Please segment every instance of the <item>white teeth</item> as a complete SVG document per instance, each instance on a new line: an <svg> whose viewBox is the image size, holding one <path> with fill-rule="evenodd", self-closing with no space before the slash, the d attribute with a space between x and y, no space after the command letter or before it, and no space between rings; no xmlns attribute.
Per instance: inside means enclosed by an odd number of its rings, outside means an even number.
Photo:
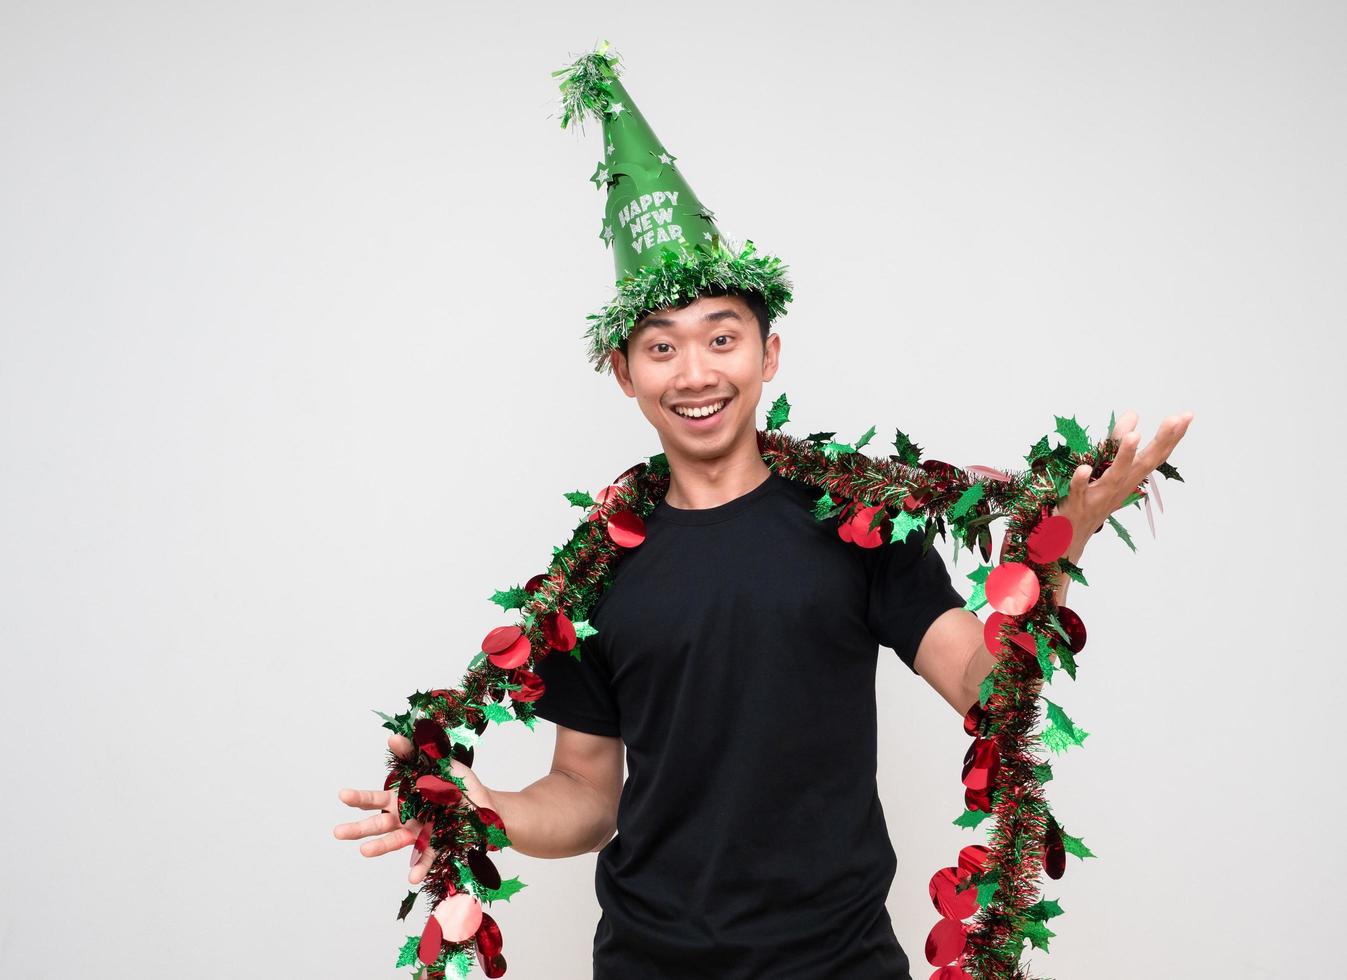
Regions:
<svg viewBox="0 0 1347 980"><path fill-rule="evenodd" d="M700 408L688 408L676 407L674 411L687 417L696 418L706 417L720 410L724 405L726 401L722 401Z"/></svg>

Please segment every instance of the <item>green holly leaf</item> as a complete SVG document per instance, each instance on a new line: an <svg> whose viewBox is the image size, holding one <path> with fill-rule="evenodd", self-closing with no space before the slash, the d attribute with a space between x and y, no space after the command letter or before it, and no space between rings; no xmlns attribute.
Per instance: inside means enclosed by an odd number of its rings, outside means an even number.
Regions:
<svg viewBox="0 0 1347 980"><path fill-rule="evenodd" d="M405 712L395 716L390 716L383 712L376 709L370 709L385 721L381 726L397 734L409 737L413 726L410 712Z"/></svg>
<svg viewBox="0 0 1347 980"><path fill-rule="evenodd" d="M1040 459L1047 458L1051 452L1048 436L1044 436L1036 443L1031 448L1024 458L1031 466Z"/></svg>
<svg viewBox="0 0 1347 980"><path fill-rule="evenodd" d="M985 483L973 483L960 496L958 500L952 505L947 513L948 518L952 521L957 521L981 500L986 488Z"/></svg>
<svg viewBox="0 0 1347 980"><path fill-rule="evenodd" d="M1080 746L1089 734L1074 723L1059 706L1044 697L1047 707L1047 724L1041 736L1042 743L1055 753L1062 753L1072 746Z"/></svg>
<svg viewBox="0 0 1347 980"><path fill-rule="evenodd" d="M511 846L512 843L504 831L494 824L485 824L485 835L488 843L496 847L501 848Z"/></svg>
<svg viewBox="0 0 1347 980"><path fill-rule="evenodd" d="M815 432L806 437L806 441L816 444L829 440L837 433L834 432Z"/></svg>
<svg viewBox="0 0 1347 980"><path fill-rule="evenodd" d="M994 671L990 671L981 682L979 688L979 704L985 707L995 688Z"/></svg>
<svg viewBox="0 0 1347 980"><path fill-rule="evenodd" d="M574 491L563 494L571 505L589 508L594 506L597 503L587 491Z"/></svg>
<svg viewBox="0 0 1347 980"><path fill-rule="evenodd" d="M978 583L974 587L968 598L962 608L971 612L975 612L987 604L984 584Z"/></svg>
<svg viewBox="0 0 1347 980"><path fill-rule="evenodd" d="M830 494L826 491L822 491L820 497L815 501L814 508L814 515L816 519L821 520L827 519L838 513L844 506L844 504L835 504Z"/></svg>
<svg viewBox="0 0 1347 980"><path fill-rule="evenodd" d="M922 451L921 447L912 442L908 436L900 430L896 429L893 444L900 461L909 466L915 466L919 464Z"/></svg>
<svg viewBox="0 0 1347 980"><path fill-rule="evenodd" d="M507 707L500 703L493 701L488 701L483 705L483 709L486 719L491 722L502 723L513 720L513 716Z"/></svg>
<svg viewBox="0 0 1347 980"><path fill-rule="evenodd" d="M1057 433L1063 437L1069 450L1077 455L1087 453L1093 448L1085 428L1081 427L1074 416L1068 419L1060 416L1055 416L1056 428Z"/></svg>
<svg viewBox="0 0 1347 980"><path fill-rule="evenodd" d="M1162 462L1155 469L1168 479L1176 480L1179 482L1185 482L1175 467L1167 462Z"/></svg>
<svg viewBox="0 0 1347 980"><path fill-rule="evenodd" d="M419 893L415 891L409 891L407 895L402 902L400 908L397 918L399 920L405 919L413 907ZM406 965L399 962L398 966Z"/></svg>
<svg viewBox="0 0 1347 980"><path fill-rule="evenodd" d="M1060 668L1065 671L1072 680L1076 680L1077 665L1074 657L1074 653L1067 644L1057 647L1055 651L1058 657Z"/></svg>
<svg viewBox="0 0 1347 980"><path fill-rule="evenodd" d="M890 543L898 543L905 542L909 534L915 529L925 527L925 517L915 516L904 508L900 510L893 521L890 538Z"/></svg>
<svg viewBox="0 0 1347 980"><path fill-rule="evenodd" d="M830 440L820 447L823 453L830 459L835 459L836 457L854 452L854 447L849 444L841 443Z"/></svg>
<svg viewBox="0 0 1347 980"><path fill-rule="evenodd" d="M977 885L977 900L979 907L986 908L992 900L999 884L999 877L994 873Z"/></svg>
<svg viewBox="0 0 1347 980"><path fill-rule="evenodd" d="M952 821L954 825L967 829L971 829L975 828L985 820L992 816L989 812L981 810L965 810L959 817Z"/></svg>
<svg viewBox="0 0 1347 980"><path fill-rule="evenodd" d="M1107 519L1108 522L1131 551L1135 553L1136 548L1128 532L1111 514Z"/></svg>
<svg viewBox="0 0 1347 980"><path fill-rule="evenodd" d="M598 630L592 626L587 619L576 621L572 624L575 630L577 639L577 646L579 646L580 641L597 634Z"/></svg>
<svg viewBox="0 0 1347 980"><path fill-rule="evenodd" d="M1089 586L1081 568L1064 557L1058 559L1058 565L1061 571L1074 581L1078 582L1084 586Z"/></svg>
<svg viewBox="0 0 1347 980"><path fill-rule="evenodd" d="M498 889L487 889L477 883L480 899L488 904L497 900L508 900L514 895L527 886L517 877L504 880Z"/></svg>
<svg viewBox="0 0 1347 980"><path fill-rule="evenodd" d="M647 472L651 475L666 475L670 472L666 453L661 452L649 458L647 468Z"/></svg>
<svg viewBox="0 0 1347 980"><path fill-rule="evenodd" d="M1040 784L1050 781L1053 777L1053 773L1050 763L1044 763L1033 765L1033 770L1035 778Z"/></svg>
<svg viewBox="0 0 1347 980"><path fill-rule="evenodd" d="M875 426L872 425L859 439L854 445L854 448L858 450L867 444L875 434L876 430Z"/></svg>
<svg viewBox="0 0 1347 980"><path fill-rule="evenodd" d="M446 959L446 966L452 968L457 974L460 980L465 980L471 971L472 959L465 948L458 948Z"/></svg>
<svg viewBox="0 0 1347 980"><path fill-rule="evenodd" d="M1116 424L1115 414L1111 409L1108 425L1106 432L1109 438L1111 438Z"/></svg>
<svg viewBox="0 0 1347 980"><path fill-rule="evenodd" d="M1045 682L1050 683L1055 669L1051 656L1053 649L1047 638L1040 634L1033 634L1036 646L1036 656Z"/></svg>
<svg viewBox="0 0 1347 980"><path fill-rule="evenodd" d="M1025 914L1031 921L1045 921L1064 913L1057 900L1041 900L1025 910Z"/></svg>
<svg viewBox="0 0 1347 980"><path fill-rule="evenodd" d="M969 573L966 577L974 583L973 591L963 606L964 610L975 611L988 603L985 594L985 583L992 566L979 564L979 566Z"/></svg>
<svg viewBox="0 0 1347 980"><path fill-rule="evenodd" d="M1082 839L1074 837L1068 834L1063 830L1061 833L1065 851L1082 859L1097 857L1084 843Z"/></svg>
<svg viewBox="0 0 1347 980"><path fill-rule="evenodd" d="M418 951L420 942L420 936L408 936L401 948L395 968L401 968L410 965L417 960Z"/></svg>
<svg viewBox="0 0 1347 980"><path fill-rule="evenodd" d="M450 738L452 742L470 747L475 747L478 740L478 736L474 729L465 725L462 725L444 729L446 735Z"/></svg>
<svg viewBox="0 0 1347 980"><path fill-rule="evenodd" d="M1049 939L1055 937L1055 933L1050 930L1045 923L1031 920L1024 923L1022 930L1023 936L1029 940L1033 947L1047 952Z"/></svg>
<svg viewBox="0 0 1347 980"><path fill-rule="evenodd" d="M470 670L475 668L487 659L484 651L478 651L469 663L468 668Z"/></svg>
<svg viewBox="0 0 1347 980"><path fill-rule="evenodd" d="M504 610L521 609L529 597L529 593L521 586L515 586L506 590L498 590L491 595L490 601L498 605Z"/></svg>
<svg viewBox="0 0 1347 980"><path fill-rule="evenodd" d="M789 420L790 405L784 392L773 401L767 414L766 425L766 430L779 430L781 426Z"/></svg>

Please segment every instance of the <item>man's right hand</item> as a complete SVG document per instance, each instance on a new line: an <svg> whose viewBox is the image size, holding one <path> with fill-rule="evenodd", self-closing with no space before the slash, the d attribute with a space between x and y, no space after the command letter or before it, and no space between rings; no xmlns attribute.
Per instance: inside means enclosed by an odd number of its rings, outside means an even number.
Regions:
<svg viewBox="0 0 1347 980"><path fill-rule="evenodd" d="M423 822L413 819L403 823L398 818L397 790L360 790L344 788L339 791L339 798L343 803L362 810L380 810L379 814L365 819L337 825L333 832L336 838L346 840L379 836L360 845L360 852L367 857L375 857L413 844L422 830ZM452 774L464 780L469 801L480 807L494 808L490 790L481 783L470 769L455 760L451 765ZM408 879L412 885L422 881L433 863L436 851L428 846L418 857L413 853L413 860ZM401 759L411 760L414 750L413 742L400 735L392 734L388 740L389 749Z"/></svg>

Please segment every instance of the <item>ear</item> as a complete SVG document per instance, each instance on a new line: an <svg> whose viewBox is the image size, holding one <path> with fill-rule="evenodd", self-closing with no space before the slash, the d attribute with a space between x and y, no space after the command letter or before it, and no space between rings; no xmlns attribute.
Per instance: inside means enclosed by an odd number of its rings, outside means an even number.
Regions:
<svg viewBox="0 0 1347 980"><path fill-rule="evenodd" d="M780 336L774 332L767 337L764 347L762 381L770 381L777 371L779 365L780 343Z"/></svg>
<svg viewBox="0 0 1347 980"><path fill-rule="evenodd" d="M634 387L632 383L626 357L619 348L613 348L610 352L610 364L612 368L612 372L619 386L628 397L635 397Z"/></svg>

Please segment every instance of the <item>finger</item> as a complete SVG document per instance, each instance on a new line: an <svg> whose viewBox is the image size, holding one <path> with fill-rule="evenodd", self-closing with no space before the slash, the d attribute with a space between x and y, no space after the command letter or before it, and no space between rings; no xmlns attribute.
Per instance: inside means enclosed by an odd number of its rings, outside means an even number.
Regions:
<svg viewBox="0 0 1347 980"><path fill-rule="evenodd" d="M1134 431L1130 431L1122 437L1118 451L1108 470L1096 481L1096 485L1107 489L1113 494L1124 490L1130 491L1137 481L1133 476L1133 467L1140 441L1140 434Z"/></svg>
<svg viewBox="0 0 1347 980"><path fill-rule="evenodd" d="M1128 432L1134 430L1139 420L1138 414L1134 411L1128 410L1119 418L1115 422L1111 437L1115 439L1119 439Z"/></svg>
<svg viewBox="0 0 1347 980"><path fill-rule="evenodd" d="M410 884L419 884L426 876L433 863L436 853L435 849L427 846L422 852L410 869L408 879Z"/></svg>
<svg viewBox="0 0 1347 980"><path fill-rule="evenodd" d="M389 736L388 745L391 751L400 758L409 759L413 756L414 746L410 739L395 733Z"/></svg>
<svg viewBox="0 0 1347 980"><path fill-rule="evenodd" d="M419 829L414 832L408 826L404 826L375 840L366 842L360 846L360 852L367 857L375 857L409 845L415 841Z"/></svg>
<svg viewBox="0 0 1347 980"><path fill-rule="evenodd" d="M362 809L386 809L391 805L392 797L392 790L360 790L343 788L339 792L339 799L348 805Z"/></svg>
<svg viewBox="0 0 1347 980"><path fill-rule="evenodd" d="M337 825L334 829L334 837L345 840L371 836L375 834L384 833L396 829L399 824L396 815L385 812L365 819Z"/></svg>
<svg viewBox="0 0 1347 980"><path fill-rule="evenodd" d="M1137 459L1135 467L1137 480L1149 473L1166 460L1181 437L1191 419L1191 412L1185 416L1167 416L1162 422L1155 437Z"/></svg>

